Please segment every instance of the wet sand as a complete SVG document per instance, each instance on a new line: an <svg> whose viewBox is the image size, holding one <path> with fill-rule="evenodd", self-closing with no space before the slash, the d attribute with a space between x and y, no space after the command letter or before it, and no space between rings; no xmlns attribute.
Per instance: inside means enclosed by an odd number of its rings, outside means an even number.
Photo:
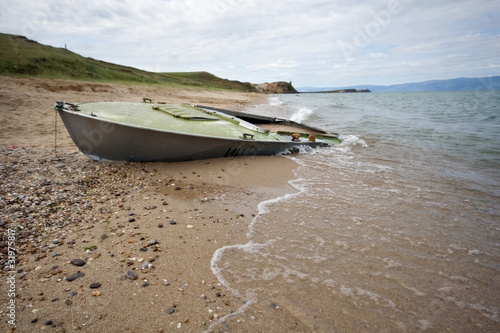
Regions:
<svg viewBox="0 0 500 333"><path fill-rule="evenodd" d="M241 307L244 301L223 288L210 270L210 260L219 247L243 243L259 202L293 191L286 181L293 179L294 161L281 157L242 157L175 163L149 163L95 162L79 153L59 118L55 137L56 118L53 109L55 100L74 102L107 101L140 101L145 97L169 103L186 102L240 110L249 105L266 102L267 96L257 94L179 89L55 80L0 77L0 110L2 117L0 128L0 241L2 269L1 279L15 285L15 297L11 297L8 287L1 289L1 329L5 332L14 327L7 322L12 319L6 305L14 299L16 332L39 332L43 330L61 332L172 332L200 332L208 329L211 323ZM14 245L15 253L9 257L9 245Z"/></svg>

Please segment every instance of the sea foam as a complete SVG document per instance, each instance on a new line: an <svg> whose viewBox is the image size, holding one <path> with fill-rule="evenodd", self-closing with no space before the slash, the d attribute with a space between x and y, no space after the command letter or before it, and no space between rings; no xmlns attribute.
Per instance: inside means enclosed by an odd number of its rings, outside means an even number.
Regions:
<svg viewBox="0 0 500 333"><path fill-rule="evenodd" d="M362 147L368 147L367 143L362 139L354 135L341 135L340 138L342 141L342 143L345 147L345 145L350 146L360 145Z"/></svg>
<svg viewBox="0 0 500 333"><path fill-rule="evenodd" d="M303 122L305 120L312 115L314 111L308 108L304 107L303 107L296 111L290 118L290 120L295 121L299 123Z"/></svg>

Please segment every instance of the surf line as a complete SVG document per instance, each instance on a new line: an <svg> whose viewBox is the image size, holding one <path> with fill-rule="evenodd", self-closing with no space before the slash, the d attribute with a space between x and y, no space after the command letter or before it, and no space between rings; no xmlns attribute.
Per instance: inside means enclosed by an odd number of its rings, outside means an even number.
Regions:
<svg viewBox="0 0 500 333"><path fill-rule="evenodd" d="M256 243L251 240L248 243L244 244L231 245L222 247L216 250L213 255L210 264L211 271L218 280L220 284L237 297L244 300L243 305L234 312L220 318L209 326L203 333L208 333L212 331L212 329L221 323L232 317L245 312L250 306L258 301L257 295L256 293L257 289L251 289L246 291L244 297L241 292L232 286L226 278L222 275L223 270L219 265L222 257L226 251L234 249L243 251L249 253L254 253L273 244L276 240L269 240L264 243ZM297 181L300 179L295 179L288 182L292 187L298 191L295 193L288 193L279 197L260 202L257 206L258 212L249 225L249 231L246 235L248 239L253 236L254 232L253 228L258 218L265 214L269 213L267 206L280 201L286 200L292 197L300 195L304 190L293 185L293 181ZM292 157L287 157L298 162L299 168L305 165Z"/></svg>

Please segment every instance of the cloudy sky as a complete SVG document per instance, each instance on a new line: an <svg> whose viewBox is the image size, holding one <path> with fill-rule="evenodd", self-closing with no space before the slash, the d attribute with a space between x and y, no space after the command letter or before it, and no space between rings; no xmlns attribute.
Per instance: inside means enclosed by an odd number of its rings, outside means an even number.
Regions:
<svg viewBox="0 0 500 333"><path fill-rule="evenodd" d="M207 71L224 78L255 83L278 81L292 81L294 86L336 87L353 85L378 84L386 85L427 80L500 75L500 6L497 0L360 0L355 1L337 0L143 0L139 1L103 0L74 1L66 0L0 0L0 32L21 35L41 43L57 47L64 47L83 56L157 72Z"/></svg>

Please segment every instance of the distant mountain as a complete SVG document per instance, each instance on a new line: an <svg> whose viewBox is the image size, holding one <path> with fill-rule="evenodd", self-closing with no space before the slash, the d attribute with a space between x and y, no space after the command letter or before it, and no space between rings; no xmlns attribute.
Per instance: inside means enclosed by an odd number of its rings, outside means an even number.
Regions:
<svg viewBox="0 0 500 333"><path fill-rule="evenodd" d="M410 92L433 91L454 91L477 90L485 90L500 89L500 76L491 76L493 77L473 78L460 78L445 80L433 80L415 83L408 83L384 86L382 85L366 85L343 87L300 87L296 89L300 92L308 92L329 91L351 89L368 89L372 92Z"/></svg>

